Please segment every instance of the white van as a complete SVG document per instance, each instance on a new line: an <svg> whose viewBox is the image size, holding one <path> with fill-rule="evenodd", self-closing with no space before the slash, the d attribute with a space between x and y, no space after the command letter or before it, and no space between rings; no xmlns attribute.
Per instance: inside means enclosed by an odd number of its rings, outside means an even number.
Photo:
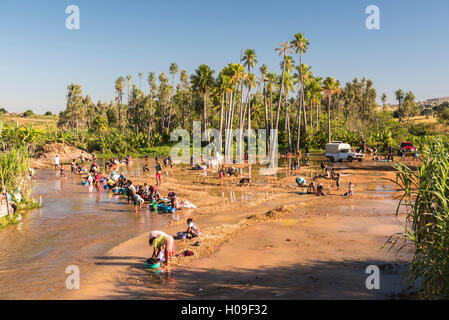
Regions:
<svg viewBox="0 0 449 320"><path fill-rule="evenodd" d="M347 161L351 162L354 160L361 162L364 157L364 153L359 153L353 152L351 146L347 144L340 141L334 141L334 142L326 144L325 149L326 150L325 157L328 158L330 162L347 160Z"/></svg>

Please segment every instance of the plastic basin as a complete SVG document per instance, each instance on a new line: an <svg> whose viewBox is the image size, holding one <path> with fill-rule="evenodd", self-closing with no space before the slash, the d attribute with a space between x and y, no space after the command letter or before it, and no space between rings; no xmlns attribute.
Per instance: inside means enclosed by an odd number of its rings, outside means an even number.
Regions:
<svg viewBox="0 0 449 320"><path fill-rule="evenodd" d="M150 264L146 262L144 262L144 264L147 268L152 269L158 269L160 267L161 263L159 262L155 264Z"/></svg>

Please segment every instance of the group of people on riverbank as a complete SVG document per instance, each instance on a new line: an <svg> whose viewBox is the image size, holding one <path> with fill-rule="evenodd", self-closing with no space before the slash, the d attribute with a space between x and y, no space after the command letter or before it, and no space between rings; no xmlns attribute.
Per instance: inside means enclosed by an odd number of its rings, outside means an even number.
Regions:
<svg viewBox="0 0 449 320"><path fill-rule="evenodd" d="M317 176L313 178L311 182L307 185L306 179L302 177L297 177L296 180L298 187L307 187L307 194L314 194L318 196L324 196L324 185L319 182L315 185L316 179L326 179L335 181L337 191L340 190L341 183L340 178L341 180L341 176L333 167L330 171L327 166L322 161L321 166L323 172ZM348 187L348 192L345 193L344 196L352 197L354 193L355 186L350 181Z"/></svg>
<svg viewBox="0 0 449 320"><path fill-rule="evenodd" d="M77 163L77 159L73 159L71 165L71 170L72 174L79 174L84 176L82 183L88 186L94 186L99 192L105 189L109 189L115 194L122 194L126 196L128 203L133 202L135 211L141 211L147 201L149 210L158 212L158 206L162 204L170 207L170 213L182 208L178 202L176 193L172 191L169 192L166 198L162 198L159 191L159 186L161 182L162 165L158 157L155 158L156 180L156 185L150 185L146 183L134 185L132 181L126 178L123 173L113 172L109 175L106 175L99 166L95 155L89 160L82 154L80 157L82 164ZM132 157L128 155L126 158L110 158L105 163L105 171L123 164L132 164ZM171 157L164 158L164 166L172 165ZM84 168L84 163L86 160L91 162L88 168ZM66 174L61 166L61 176ZM59 167L59 158L54 161ZM148 161L144 167L144 172L148 165ZM144 159L149 160L148 156Z"/></svg>
<svg viewBox="0 0 449 320"><path fill-rule="evenodd" d="M118 167L120 165L131 164L133 161L132 156L128 155L124 158L121 157L117 158L118 157L108 158L110 159L106 160L105 165L106 168L111 169Z"/></svg>

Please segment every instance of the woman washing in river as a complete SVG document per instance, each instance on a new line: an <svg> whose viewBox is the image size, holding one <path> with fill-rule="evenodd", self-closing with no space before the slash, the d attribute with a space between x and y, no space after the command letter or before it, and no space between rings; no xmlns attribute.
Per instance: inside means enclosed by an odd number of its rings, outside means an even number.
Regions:
<svg viewBox="0 0 449 320"><path fill-rule="evenodd" d="M154 247L153 256L152 254L152 259L158 259L164 264L168 267L170 257L174 255L175 253L174 238L161 231L151 231L149 237L149 245Z"/></svg>

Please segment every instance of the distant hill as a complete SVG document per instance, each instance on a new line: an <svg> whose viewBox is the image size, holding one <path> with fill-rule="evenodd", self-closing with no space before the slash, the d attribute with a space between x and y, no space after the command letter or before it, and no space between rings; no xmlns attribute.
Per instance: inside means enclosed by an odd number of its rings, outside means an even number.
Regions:
<svg viewBox="0 0 449 320"><path fill-rule="evenodd" d="M434 98L428 99L424 101L420 101L419 104L423 104L438 105L444 102L449 102L449 97L442 97L440 98Z"/></svg>

